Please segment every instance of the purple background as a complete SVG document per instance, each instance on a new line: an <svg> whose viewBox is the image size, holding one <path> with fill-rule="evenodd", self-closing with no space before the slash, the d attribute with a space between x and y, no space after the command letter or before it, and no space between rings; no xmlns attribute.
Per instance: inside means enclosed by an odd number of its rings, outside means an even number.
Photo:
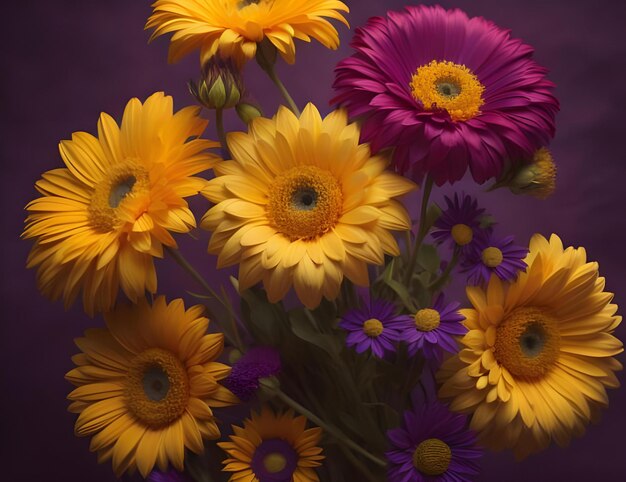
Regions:
<svg viewBox="0 0 626 482"><path fill-rule="evenodd" d="M99 112L106 111L119 118L126 101L135 95L143 99L158 89L174 96L178 108L191 103L184 83L198 73L196 54L173 66L166 64L167 40L161 39L148 46L143 26L150 12L148 1L108 0L17 1L3 8L2 149L2 279L1 297L4 315L0 328L3 410L1 421L0 478L6 482L48 480L101 482L115 480L109 464L97 465L95 455L88 452L88 440L73 437L74 416L66 412L66 396L71 387L62 377L72 367L70 357L76 350L71 340L90 326L102 324L100 317L90 320L77 306L66 313L61 304L48 302L35 290L34 273L23 268L30 243L19 240L26 203L36 195L32 185L42 172L62 165L56 144L79 129L94 133ZM622 144L625 132L623 117L626 106L625 72L626 44L622 37L626 3L617 1L458 0L441 2L445 7L458 6L472 15L484 15L536 47L536 60L550 68L562 106L552 149L560 168L557 193L545 203L503 191L483 195L471 182L457 185L476 194L500 222L500 234L513 233L524 244L533 232L558 232L566 243L586 247L591 258L599 261L609 291L617 291L616 302L623 305L626 300L624 241L624 181L626 174ZM611 406L598 426L591 426L583 439L575 440L567 450L552 448L517 465L510 454L487 454L481 481L625 480L626 389L610 392ZM297 65L279 68L299 104L312 100L326 113L334 64L349 53L350 32L341 27L342 48L336 53L314 44L297 43ZM349 0L352 28L363 24L367 18L412 2L397 0ZM196 286L166 260L158 263L160 291L172 298ZM246 69L248 84L269 115L277 100L276 92L254 64ZM184 248L208 277L214 278L215 259L205 256L207 233L200 233L200 242L182 236ZM208 203L194 200L197 215L203 213ZM617 332L624 340L626 325Z"/></svg>

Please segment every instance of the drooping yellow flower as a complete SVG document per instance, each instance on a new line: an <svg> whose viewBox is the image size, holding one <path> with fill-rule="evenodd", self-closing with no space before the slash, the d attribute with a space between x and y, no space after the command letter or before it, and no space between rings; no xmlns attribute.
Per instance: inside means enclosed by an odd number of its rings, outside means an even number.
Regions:
<svg viewBox="0 0 626 482"><path fill-rule="evenodd" d="M478 287L468 287L467 293L474 309L461 310L470 331L460 340L464 347L459 354L444 363L438 377L443 383L439 395L451 400L451 409L472 414L470 427L478 433L482 442L492 449L511 448L519 458L547 447L553 439L560 446L567 444L573 435L583 434L585 425L608 403L606 388L614 388L620 385L614 373L623 367L613 356L623 352L622 343L611 334L621 321L621 317L615 315L618 306L610 303L613 295L604 291L605 279L599 276L597 262L587 262L584 248L564 248L558 236L552 235L549 241L540 235L534 235L527 258L528 269L509 285L492 276L486 291Z"/></svg>
<svg viewBox="0 0 626 482"><path fill-rule="evenodd" d="M338 32L326 18L335 19L349 25L340 11L350 11L343 2L336 0L157 0L153 5L154 12L146 24L146 29L155 28L151 38L173 32L169 54L169 62L175 62L195 49L200 49L201 65L218 52L223 57L233 57L241 63L256 56L257 43L267 38L289 64L295 63L295 49L294 38L309 42L313 38L328 48L336 49L339 44Z"/></svg>
<svg viewBox="0 0 626 482"><path fill-rule="evenodd" d="M47 171L35 185L42 196L29 203L24 237L37 239L28 259L28 268L39 266L37 275L40 291L53 300L62 298L68 307L82 290L84 308L90 314L99 311L108 311L114 304L120 287L131 300L135 301L147 291L154 293L158 289L153 257L162 257L163 246L175 247L176 243L170 232L187 232L195 226L195 220L184 198L198 193L206 181L193 175L211 167L217 157L204 151L218 144L214 142L198 139L208 122L198 117L199 107L187 107L173 114L173 98L155 92L143 105L135 98L128 101L120 128L110 115L103 113L98 121L98 138L84 132L73 133L71 141L60 141L60 153L67 167Z"/></svg>
<svg viewBox="0 0 626 482"><path fill-rule="evenodd" d="M308 482L320 481L313 467L321 465L320 461L324 458L318 445L322 431L319 427L306 429L306 418L302 416L294 417L291 411L277 415L265 406L260 415L253 412L251 418L244 420L244 427L233 426L234 435L230 436L231 442L221 442L217 444L231 457L223 461L225 471L233 473L229 480L241 482L257 482L266 480Z"/></svg>
<svg viewBox="0 0 626 482"><path fill-rule="evenodd" d="M395 198L415 188L413 183L385 170L389 160L382 156L371 156L369 146L359 143L359 128L354 124L348 124L346 112L338 109L322 119L314 105L308 104L299 118L282 106L273 119L258 118L253 121L248 133L230 133L227 141L233 160L219 162L214 168L216 177L210 181L201 193L216 205L203 216L201 226L213 231L208 252L218 254L218 268L239 263L239 283L241 291L263 280L270 301L275 302L283 298L292 285L301 301L309 308L317 306L323 296L331 300L337 296L344 275L356 284L364 286L368 284L367 264L383 264L385 253L397 256L400 250L390 230L407 230L411 223L405 209Z"/></svg>
<svg viewBox="0 0 626 482"><path fill-rule="evenodd" d="M186 310L181 298L167 304L164 297L157 297L151 307L144 298L135 305L119 305L116 310L105 315L107 329L88 329L84 337L75 340L82 352L72 357L77 367L66 374L66 378L78 387L67 396L72 402L68 410L79 414L74 431L78 436L92 436L90 450L97 451L99 463L111 459L116 475L137 469L145 478L156 464L161 471L166 471L169 464L182 471L185 447L200 455L203 451L203 439L217 439L220 434L210 407L221 407L237 403L236 397L217 382L229 375L230 367L215 361L223 349L223 334L206 334L209 320L201 316L204 308L198 304Z"/></svg>

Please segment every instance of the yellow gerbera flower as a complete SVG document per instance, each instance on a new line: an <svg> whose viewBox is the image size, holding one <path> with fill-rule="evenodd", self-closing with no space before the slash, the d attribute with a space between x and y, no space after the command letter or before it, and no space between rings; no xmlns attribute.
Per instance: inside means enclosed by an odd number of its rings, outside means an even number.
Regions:
<svg viewBox="0 0 626 482"><path fill-rule="evenodd" d="M291 64L295 62L295 50L294 37L308 42L313 38L328 48L336 49L339 45L338 32L325 17L338 20L349 26L341 11L349 12L348 8L343 2L336 0L157 0L153 5L154 11L145 28L155 28L151 38L173 32L169 53L169 61L174 62L196 49L200 48L200 59L202 64L219 51L222 57L233 57L240 62L251 59L255 56L258 42L266 38L275 46L285 60Z"/></svg>
<svg viewBox="0 0 626 482"><path fill-rule="evenodd" d="M244 428L233 426L234 435L230 436L231 442L221 442L217 444L231 456L223 461L225 471L233 473L229 480L241 482L256 482L268 480L307 482L320 481L313 467L321 465L320 460L324 459L321 448L317 446L320 440L322 430L318 428L305 429L307 419L302 416L294 417L291 411L276 416L270 409L264 407L260 415L253 412L251 419L244 420Z"/></svg>
<svg viewBox="0 0 626 482"><path fill-rule="evenodd" d="M91 315L96 311L108 311L114 304L120 287L133 302L147 291L154 293L158 287L152 256L162 257L163 245L175 247L176 243L169 231L188 232L195 224L195 219L183 198L197 194L206 181L193 175L211 167L217 157L204 151L219 144L211 141L198 139L208 122L198 117L199 107L187 107L174 114L172 98L156 92L142 104L136 97L127 103L120 128L109 114L101 114L98 124L98 138L84 132L73 133L71 141L60 141L60 153L67 167L47 171L35 185L42 196L29 203L24 238L37 238L28 258L28 268L39 266L37 277L40 290L53 301L63 296L66 306L70 306L82 288L84 309Z"/></svg>
<svg viewBox="0 0 626 482"><path fill-rule="evenodd" d="M209 252L218 254L218 268L239 263L239 282L241 291L262 280L272 303L282 299L293 284L300 300L309 308L317 306L323 296L331 300L337 296L344 275L358 285L368 286L367 263L383 264L384 254L399 255L398 245L389 230L407 230L411 223L403 206L393 198L414 189L414 183L384 170L389 162L384 156L371 156L368 144L359 144L359 127L349 124L345 110L334 111L323 120L314 105L308 104L299 119L288 108L281 107L273 119L258 118L253 121L248 133L229 133L227 143L234 160L218 162L214 168L216 177L210 181L201 193L216 204L203 217L201 226L214 232L209 243Z"/></svg>
<svg viewBox="0 0 626 482"><path fill-rule="evenodd" d="M584 248L564 248L558 236L552 235L549 241L540 235L535 235L530 242L530 252L526 259L529 268L509 285L492 276L486 292L478 287L467 287L467 294L474 308L462 310L469 332L460 340L464 346L458 355L445 362L438 376L443 383L439 395L451 399L452 410L472 413L471 428L479 433L482 442L493 449L512 448L519 458L547 447L553 438L559 445L566 445L572 436L583 434L585 425L608 403L606 387L613 388L620 386L614 372L623 368L613 357L623 351L622 343L611 334L621 321L621 317L615 315L618 306L610 303L613 295L604 291L605 279L598 276L598 263L587 262Z"/></svg>
<svg viewBox="0 0 626 482"><path fill-rule="evenodd" d="M221 436L210 407L221 407L237 403L236 397L217 382L229 375L230 367L215 361L223 349L223 334L206 334L209 320L201 316L204 308L198 304L186 310L180 298L167 304L164 297L157 297L151 307L144 298L137 305L121 305L105 316L108 329L88 329L84 337L75 340L82 352L72 357L77 367L66 374L66 378L78 387L67 396L72 402L68 410L80 414L75 424L75 433L80 436L93 436L89 449L99 452L99 463L111 459L117 476L137 468L145 478L156 464L163 472L170 464L182 471L185 447L198 454L203 452L202 438L215 439Z"/></svg>

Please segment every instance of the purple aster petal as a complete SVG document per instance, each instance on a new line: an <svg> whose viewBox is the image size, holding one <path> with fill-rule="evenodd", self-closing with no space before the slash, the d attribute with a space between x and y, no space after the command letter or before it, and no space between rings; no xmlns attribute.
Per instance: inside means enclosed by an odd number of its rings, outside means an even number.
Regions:
<svg viewBox="0 0 626 482"><path fill-rule="evenodd" d="M270 347L253 347L233 365L231 372L227 378L223 380L222 384L236 395L241 401L249 401L259 388L259 379L269 377L278 374L281 369L280 355L278 351Z"/></svg>

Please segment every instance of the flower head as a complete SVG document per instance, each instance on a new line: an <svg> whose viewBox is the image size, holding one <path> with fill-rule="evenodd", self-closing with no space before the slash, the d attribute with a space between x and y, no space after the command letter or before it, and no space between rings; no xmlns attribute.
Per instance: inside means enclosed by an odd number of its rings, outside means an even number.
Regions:
<svg viewBox="0 0 626 482"><path fill-rule="evenodd" d="M239 263L239 286L241 291L263 280L270 301L275 302L283 298L293 285L300 300L309 308L317 307L323 297L335 299L344 275L358 285L369 285L367 264L383 264L385 253L398 256L399 250L391 230L407 230L411 223L404 208L395 198L415 188L411 182L385 170L388 160L381 156L371 156L368 145L359 143L359 130L355 124L348 124L345 110L334 111L323 119L313 105L309 103L299 118L283 106L273 119L258 118L253 120L247 133L229 133L227 141L233 159L218 163L214 169L216 177L209 181L202 194L216 204L204 215L201 226L213 232L208 248L209 252L218 254L218 267Z"/></svg>
<svg viewBox="0 0 626 482"><path fill-rule="evenodd" d="M218 53L223 57L233 57L239 64L255 57L258 43L266 39L272 44L286 61L291 64L295 62L295 38L308 41L313 38L328 48L336 49L339 44L338 32L326 18L337 20L349 26L341 12L350 11L343 2L336 0L157 0L153 5L154 10L146 25L147 29L154 29L151 39L173 32L169 53L169 61L174 62L198 48L202 65Z"/></svg>
<svg viewBox="0 0 626 482"><path fill-rule="evenodd" d="M338 325L348 332L346 343L348 347L354 347L358 354L370 349L375 356L382 358L387 353L395 351L401 329L411 319L406 315L397 315L395 304L382 300L370 300L369 305L359 309L352 309L345 314Z"/></svg>
<svg viewBox="0 0 626 482"><path fill-rule="evenodd" d="M136 301L147 291L154 293L158 287L153 257L162 257L163 246L176 247L176 243L170 232L187 232L195 226L195 219L184 198L198 193L206 181L193 175L211 167L217 157L204 151L218 144L198 138L208 123L198 117L199 107L187 107L173 114L173 99L157 92L149 97L143 105L136 97L127 104L120 127L109 115L103 113L98 123L98 138L83 132L73 133L71 141L60 142L60 153L67 167L48 171L35 185L42 196L27 204L28 215L23 237L36 239L28 259L28 267L38 266L37 279L40 290L51 299L63 298L68 307L82 290L83 305L88 313L110 310L114 304L120 287L129 299Z"/></svg>
<svg viewBox="0 0 626 482"><path fill-rule="evenodd" d="M529 249L514 245L514 236L508 236L500 240L490 233L483 233L477 237L476 242L466 254L462 264L462 270L468 273L468 282L472 284L487 283L492 274L497 275L500 279L508 281L514 280L518 273L526 269L525 259Z"/></svg>
<svg viewBox="0 0 626 482"><path fill-rule="evenodd" d="M550 151L544 147L537 150L534 154L530 163L521 166L515 173L508 185L512 192L516 194L529 194L539 199L545 199L553 193L556 187L556 177L557 169Z"/></svg>
<svg viewBox="0 0 626 482"><path fill-rule="evenodd" d="M222 462L226 465L223 470L233 473L229 480L247 482L257 481L270 482L288 481L317 482L319 479L314 469L324 457L321 453L322 449L318 446L322 432L320 428L305 429L306 419L302 416L294 417L292 411L276 415L266 406L259 415L253 411L250 419L244 420L244 427L232 426L235 434L230 437L231 441L217 443L230 456Z"/></svg>
<svg viewBox="0 0 626 482"><path fill-rule="evenodd" d="M249 401L258 389L260 379L273 376L279 373L281 369L280 355L278 351L270 347L253 347L233 365L230 375L223 381L223 385L233 392L241 401Z"/></svg>
<svg viewBox="0 0 626 482"><path fill-rule="evenodd" d="M203 65L202 72L202 78L197 84L189 82L189 89L192 95L197 99L199 103L209 109L229 109L237 106L244 93L243 79L239 70L229 58L225 60L218 57L212 59Z"/></svg>
<svg viewBox="0 0 626 482"><path fill-rule="evenodd" d="M459 480L468 481L478 474L478 461L483 453L476 445L476 435L466 428L467 420L465 416L451 413L444 405L437 403L427 403L404 413L403 426L387 431L387 437L392 447L386 454L388 465L388 481L393 482L449 482Z"/></svg>
<svg viewBox="0 0 626 482"><path fill-rule="evenodd" d="M469 331L460 341L464 347L458 354L445 362L437 376L443 384L438 395L451 401L451 409L472 414L470 427L478 432L481 442L493 449L511 448L519 458L547 447L553 439L561 446L566 445L574 434L583 434L585 425L609 402L605 388L620 386L614 372L622 368L620 363L612 357L623 351L622 343L611 334L621 321L621 317L615 315L618 306L610 303L613 295L604 291L605 279L598 276L598 263L587 262L585 249L565 248L558 236L552 235L549 241L540 235L534 235L526 261L529 268L512 283L505 283L493 275L486 290L479 287L467 287L467 295L474 308L461 311Z"/></svg>
<svg viewBox="0 0 626 482"><path fill-rule="evenodd" d="M554 133L554 118L559 105L552 93L553 84L545 78L546 71L532 59L532 48L511 37L509 32L480 17L470 18L460 10L445 10L438 6L407 6L403 12L389 12L386 18L373 17L364 28L357 29L352 45L357 52L338 64L334 84L337 94L333 101L347 107L351 116L363 117L363 139L371 143L374 152L386 147L395 147L394 160L398 170L418 180L426 173L430 174L438 185L461 179L469 167L474 179L480 183L499 174L506 160L529 158L537 148L546 145Z"/></svg>
<svg viewBox="0 0 626 482"><path fill-rule="evenodd" d="M448 242L452 246L457 246L465 251L471 246L475 240L477 234L485 230L490 230L490 228L481 228L481 222L485 212L485 208L479 208L477 200L468 195L463 194L460 200L458 193L454 193L454 200L445 195L445 200L447 207L441 214L435 223L431 234L437 244Z"/></svg>
<svg viewBox="0 0 626 482"><path fill-rule="evenodd" d="M134 305L121 305L104 316L108 328L86 330L85 337L75 340L82 352L72 358L77 367L66 374L66 378L78 387L68 395L70 411L79 414L75 427L78 436L92 436L90 450L99 452L99 463L111 459L117 476L136 467L145 478L156 465L163 472L170 465L182 472L185 447L198 455L204 451L202 438L215 439L221 435L210 407L220 407L237 403L236 396L218 383L230 373L230 367L215 361L223 349L223 334L206 334L209 320L201 316L204 307L197 305L186 310L182 300L178 299L167 304L164 297L157 297L151 307L144 298Z"/></svg>
<svg viewBox="0 0 626 482"><path fill-rule="evenodd" d="M443 294L440 294L431 308L426 308L418 310L408 324L405 325L399 338L408 345L408 352L412 356L419 352L426 358L441 361L442 350L452 353L458 352L458 346L455 337L465 334L467 330L461 322L465 319L457 310L459 306L459 302L445 303Z"/></svg>

